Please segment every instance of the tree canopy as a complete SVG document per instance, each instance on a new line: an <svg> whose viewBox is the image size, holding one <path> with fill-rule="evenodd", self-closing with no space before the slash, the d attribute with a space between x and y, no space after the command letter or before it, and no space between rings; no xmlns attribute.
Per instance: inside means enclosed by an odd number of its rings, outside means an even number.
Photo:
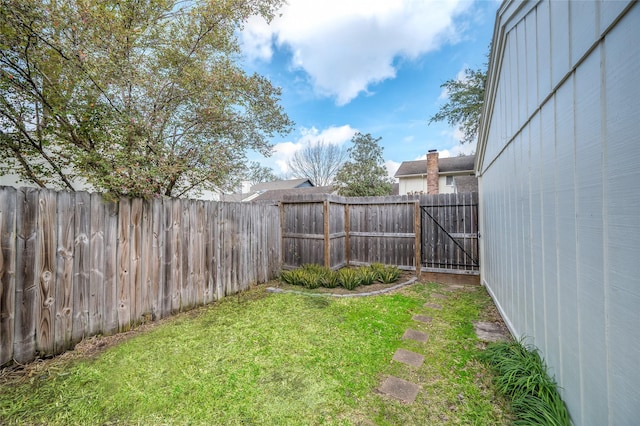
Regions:
<svg viewBox="0 0 640 426"><path fill-rule="evenodd" d="M340 168L347 157L347 152L339 146L331 144L321 140L314 144L306 146L302 150L295 152L291 159L287 163L291 175L297 178L303 178L311 180L317 186L326 186L331 184L335 175Z"/></svg>
<svg viewBox="0 0 640 426"><path fill-rule="evenodd" d="M260 15L269 20L283 0L182 1L178 0L60 0L54 1L0 0L0 172L15 173L35 184L75 190L78 179L115 196L182 196L193 191L223 187L245 170L245 154L250 148L268 156L271 150L270 137L289 132L292 123L279 104L280 89L258 74L249 75L240 67L237 31L251 15Z"/></svg>
<svg viewBox="0 0 640 426"><path fill-rule="evenodd" d="M245 172L244 179L246 181L252 186L259 183L275 181L279 179L277 175L274 172L272 168L266 166L262 166L259 162L253 161L248 164Z"/></svg>
<svg viewBox="0 0 640 426"><path fill-rule="evenodd" d="M374 139L371 134L366 134L356 133L351 140L353 144L348 150L349 157L349 161L345 162L336 175L334 182L339 189L340 195L347 196L380 196L391 195L393 187L393 181L388 175L384 165L383 154L383 149L379 144L380 138Z"/></svg>
<svg viewBox="0 0 640 426"><path fill-rule="evenodd" d="M442 121L446 121L450 126L459 127L463 134L462 143L469 143L476 140L484 96L487 72L481 69L465 69L465 78L448 80L440 86L445 89L448 94L448 100L439 110L434 116L430 118L429 123Z"/></svg>

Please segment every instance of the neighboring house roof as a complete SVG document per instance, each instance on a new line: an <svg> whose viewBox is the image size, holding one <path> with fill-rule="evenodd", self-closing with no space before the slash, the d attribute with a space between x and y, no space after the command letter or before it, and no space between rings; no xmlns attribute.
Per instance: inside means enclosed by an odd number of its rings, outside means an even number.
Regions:
<svg viewBox="0 0 640 426"><path fill-rule="evenodd" d="M262 201L260 202L269 201L281 201L285 195L317 194L331 194L336 190L331 186L325 186L323 187L305 187L286 189L279 189L269 190L264 192L260 194L256 197L251 199L250 201Z"/></svg>
<svg viewBox="0 0 640 426"><path fill-rule="evenodd" d="M458 172L472 172L474 169L474 165L475 155L468 155L466 156L462 156L443 158L438 158L439 173L444 174ZM408 161L402 162L398 170L394 176L398 178L403 177L421 175L425 175L427 172L427 160Z"/></svg>
<svg viewBox="0 0 640 426"><path fill-rule="evenodd" d="M439 173L447 173L463 171L474 171L474 165L475 155L468 155L466 156L462 156L443 158L438 158Z"/></svg>
<svg viewBox="0 0 640 426"><path fill-rule="evenodd" d="M258 191L277 190L282 189L288 189L306 187L314 187L315 185L308 179L293 179L289 180L283 180L268 182L259 183L255 185L253 185L250 189L251 192Z"/></svg>
<svg viewBox="0 0 640 426"><path fill-rule="evenodd" d="M221 201L232 202L242 202L244 198L251 194L222 194L221 197Z"/></svg>
<svg viewBox="0 0 640 426"><path fill-rule="evenodd" d="M427 173L427 160L408 161L402 162L394 177L400 177L418 175L422 175Z"/></svg>
<svg viewBox="0 0 640 426"><path fill-rule="evenodd" d="M454 176L454 184L458 193L463 193L478 192L478 178L475 176Z"/></svg>

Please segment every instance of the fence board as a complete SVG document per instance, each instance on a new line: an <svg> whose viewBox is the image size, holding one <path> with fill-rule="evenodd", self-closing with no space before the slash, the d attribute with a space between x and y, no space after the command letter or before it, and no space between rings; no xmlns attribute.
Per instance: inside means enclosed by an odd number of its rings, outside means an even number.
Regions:
<svg viewBox="0 0 640 426"><path fill-rule="evenodd" d="M91 222L90 229L90 251L91 255L89 285L89 326L88 331L91 336L100 333L103 326L104 304L104 291L103 286L104 278L105 256L105 243L104 239L105 219L105 206L99 193L91 194L90 211Z"/></svg>
<svg viewBox="0 0 640 426"><path fill-rule="evenodd" d="M181 228L182 224L182 200L174 199L172 202L172 217L171 238L173 243L171 255L171 277L170 281L171 287L171 313L176 313L180 311L181 303L181 293L182 273L183 269Z"/></svg>
<svg viewBox="0 0 640 426"><path fill-rule="evenodd" d="M13 355L14 333L15 301L16 243L16 207L17 197L16 190L12 188L1 188L0 193L0 366L12 360Z"/></svg>
<svg viewBox="0 0 640 426"><path fill-rule="evenodd" d="M131 302L130 261L131 257L130 242L131 212L131 203L129 199L122 199L119 202L118 225L117 264L117 295L118 331L121 332L129 330L131 325Z"/></svg>
<svg viewBox="0 0 640 426"><path fill-rule="evenodd" d="M173 247L174 243L172 230L173 224L173 200L166 198L163 202L163 229L162 227L163 243L161 276L162 290L162 300L160 317L165 317L171 312L172 308L172 269Z"/></svg>
<svg viewBox="0 0 640 426"><path fill-rule="evenodd" d="M73 266L74 270L73 279L73 309L72 342L74 344L78 342L88 335L89 329L89 297L90 255L89 237L90 231L90 195L86 192L77 192L75 195L75 220L74 251Z"/></svg>
<svg viewBox="0 0 640 426"><path fill-rule="evenodd" d="M36 325L36 348L37 352L44 355L53 352L55 335L54 325L55 317L55 311L54 300L55 296L56 254L56 194L44 190L40 195L37 227L38 239L38 250L36 254L39 260L37 263L38 267L39 297L40 304L38 321Z"/></svg>
<svg viewBox="0 0 640 426"><path fill-rule="evenodd" d="M130 246L130 273L129 271L131 303L130 319L134 324L138 322L142 319L143 303L142 290L142 267L141 263L142 253L142 229L143 199L133 199L131 202L131 207Z"/></svg>
<svg viewBox="0 0 640 426"><path fill-rule="evenodd" d="M14 327L14 359L18 362L26 362L35 356L36 344L35 340L39 301L39 294L36 283L35 272L39 269L36 264L37 238L36 226L37 220L38 190L31 188L22 188L17 193L17 227L16 262L15 299L16 307L20 308L16 313Z"/></svg>
<svg viewBox="0 0 640 426"><path fill-rule="evenodd" d="M150 321L152 317L153 273L154 268L157 267L156 259L153 258L152 250L153 244L153 238L154 234L152 229L153 211L153 201L146 200L143 204L141 226L141 239L140 256L141 262L140 295L141 303L138 315L146 322Z"/></svg>
<svg viewBox="0 0 640 426"><path fill-rule="evenodd" d="M164 209L162 199L154 199L152 203L151 246L151 258L147 261L151 268L150 276L151 284L150 289L151 293L149 296L151 315L152 321L163 317L164 283L164 242L165 238L164 227Z"/></svg>
<svg viewBox="0 0 640 426"><path fill-rule="evenodd" d="M57 256L55 302L56 319L55 334L55 352L59 353L72 347L73 301L73 275L74 267L73 263L74 251L75 215L75 194L61 191L58 195L57 206L58 210L57 217Z"/></svg>
<svg viewBox="0 0 640 426"><path fill-rule="evenodd" d="M193 304L191 291L193 282L194 269L194 258L195 254L194 250L194 223L190 220L195 218L190 214L193 207L193 201L189 200L184 200L181 204L181 224L180 228L181 248L179 261L181 266L180 287L180 310L188 310Z"/></svg>
<svg viewBox="0 0 640 426"><path fill-rule="evenodd" d="M118 297L118 249L119 203L111 202L105 205L105 225L104 232L105 248L104 277L103 287L104 301L103 326L103 333L110 334L115 333L118 329L119 298Z"/></svg>

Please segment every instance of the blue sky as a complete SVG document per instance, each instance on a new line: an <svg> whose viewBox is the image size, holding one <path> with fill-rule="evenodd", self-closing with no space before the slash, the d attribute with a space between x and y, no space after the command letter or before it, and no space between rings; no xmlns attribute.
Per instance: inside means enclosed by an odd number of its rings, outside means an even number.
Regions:
<svg viewBox="0 0 640 426"><path fill-rule="evenodd" d="M266 76L276 85L282 88L282 104L291 119L296 123L293 131L285 137L273 138L274 153L269 159L251 152L250 158L274 169L277 174L287 173L286 161L297 150L318 140L349 147L351 138L356 131L380 138L387 167L392 176L401 162L424 158L428 149L439 149L442 157L471 151L476 147L459 144L459 132L443 123L428 124L428 120L447 99L440 85L449 79L461 77L465 68L484 67L492 35L495 16L499 1L425 0L289 0L269 26L259 18L250 20L241 35L245 67Z"/></svg>

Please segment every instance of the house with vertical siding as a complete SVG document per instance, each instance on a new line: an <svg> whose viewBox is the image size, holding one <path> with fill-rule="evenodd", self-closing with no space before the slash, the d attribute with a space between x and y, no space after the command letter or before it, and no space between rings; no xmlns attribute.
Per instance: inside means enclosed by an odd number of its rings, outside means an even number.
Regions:
<svg viewBox="0 0 640 426"><path fill-rule="evenodd" d="M481 281L491 294L513 335L539 348L559 386L575 425L631 425L640 423L640 195L640 135L640 4L633 1L505 1L497 12L475 167L479 178Z"/></svg>

